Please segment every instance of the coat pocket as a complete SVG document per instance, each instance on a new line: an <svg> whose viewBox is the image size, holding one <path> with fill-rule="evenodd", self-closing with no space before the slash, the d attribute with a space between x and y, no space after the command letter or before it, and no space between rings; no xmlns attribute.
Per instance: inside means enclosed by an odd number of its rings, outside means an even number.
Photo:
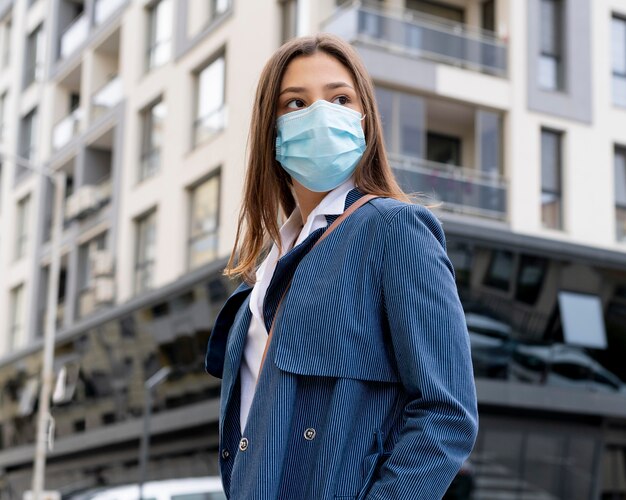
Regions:
<svg viewBox="0 0 626 500"><path fill-rule="evenodd" d="M360 500L364 498L375 480L376 480L378 471L380 467L387 459L391 454L391 452L376 452L365 457L363 463L363 484L355 500Z"/></svg>

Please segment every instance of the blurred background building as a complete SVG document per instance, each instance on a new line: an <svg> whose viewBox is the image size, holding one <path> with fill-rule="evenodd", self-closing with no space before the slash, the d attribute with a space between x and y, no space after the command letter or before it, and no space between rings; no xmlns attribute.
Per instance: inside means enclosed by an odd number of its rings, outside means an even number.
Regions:
<svg viewBox="0 0 626 500"><path fill-rule="evenodd" d="M475 479L474 499L626 499L626 108L626 2L622 0L375 0L368 2L313 0L0 0L0 481L0 499L18 499L31 482L47 291L54 245L61 246L52 413L55 420L55 446L48 458L46 488L67 492L98 485L137 481L146 380L165 365L173 370L154 390L149 478L213 475L217 472L219 381L203 373L203 355L215 315L235 284L220 276L234 239L244 171L248 126L256 82L264 62L288 37L323 31L337 33L355 45L374 80L390 159L404 190L423 192L444 203L436 211L444 226L471 337L481 418L480 436L466 472ZM53 241L54 184L28 167L42 166L65 174L61 241Z"/></svg>

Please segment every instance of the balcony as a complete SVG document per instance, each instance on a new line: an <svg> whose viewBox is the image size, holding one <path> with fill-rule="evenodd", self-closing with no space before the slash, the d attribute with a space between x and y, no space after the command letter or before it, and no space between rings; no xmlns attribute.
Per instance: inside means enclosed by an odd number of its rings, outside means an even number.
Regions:
<svg viewBox="0 0 626 500"><path fill-rule="evenodd" d="M76 109L57 123L54 127L53 132L53 149L56 151L60 149L65 145L79 132L80 124L83 114L81 109Z"/></svg>
<svg viewBox="0 0 626 500"><path fill-rule="evenodd" d="M87 38L89 31L89 20L86 14L81 14L65 31L61 37L61 43L60 54L61 58L67 58L79 48Z"/></svg>
<svg viewBox="0 0 626 500"><path fill-rule="evenodd" d="M411 193L418 193L434 197L437 202L443 202L442 208L448 211L487 218L494 220L505 221L507 214L507 198L508 186L506 180L497 173L489 172L484 172L471 168L438 163L419 158L390 154L389 159L397 179L404 191Z"/></svg>
<svg viewBox="0 0 626 500"><path fill-rule="evenodd" d="M71 195L66 199L65 216L66 220L82 219L98 211L110 202L112 194L112 186L111 179L108 178L95 185L84 185L79 188Z"/></svg>
<svg viewBox="0 0 626 500"><path fill-rule="evenodd" d="M437 17L406 9L383 9L377 6L364 5L358 0L337 9L333 16L322 24L322 30L336 34L351 42L378 47L390 52L404 54L410 57L421 58L502 77L507 77L507 45L491 32L452 22Z"/></svg>
<svg viewBox="0 0 626 500"><path fill-rule="evenodd" d="M95 25L100 25L109 18L125 4L128 0L97 0L95 6L95 17L94 19Z"/></svg>
<svg viewBox="0 0 626 500"><path fill-rule="evenodd" d="M123 94L123 90L122 81L118 74L116 75L99 89L92 97L92 107L93 118L96 118L104 114L113 108L122 100Z"/></svg>

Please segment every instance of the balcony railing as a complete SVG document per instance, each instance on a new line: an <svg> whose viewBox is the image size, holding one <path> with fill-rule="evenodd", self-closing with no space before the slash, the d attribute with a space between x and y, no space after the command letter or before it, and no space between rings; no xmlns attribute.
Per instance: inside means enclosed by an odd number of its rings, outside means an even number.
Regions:
<svg viewBox="0 0 626 500"><path fill-rule="evenodd" d="M123 94L123 90L122 81L118 74L116 75L96 92L92 97L93 115L94 118L105 113L117 105L122 100Z"/></svg>
<svg viewBox="0 0 626 500"><path fill-rule="evenodd" d="M443 202L442 208L446 210L503 221L507 219L507 198L508 186L506 180L497 173L492 174L469 168L437 163L417 158L395 155L388 155L397 179L404 191L433 197L438 201Z"/></svg>
<svg viewBox="0 0 626 500"><path fill-rule="evenodd" d="M67 28L61 37L61 45L60 54L62 58L66 58L77 50L86 39L89 32L89 20L86 14L82 14Z"/></svg>
<svg viewBox="0 0 626 500"><path fill-rule="evenodd" d="M127 2L127 0L96 0L95 9L95 14L94 21L96 25L100 25L107 19L113 15L121 6Z"/></svg>
<svg viewBox="0 0 626 500"><path fill-rule="evenodd" d="M53 146L54 150L58 150L70 141L78 132L80 125L80 121L82 118L82 111L80 108L75 110L61 120L54 126L53 133Z"/></svg>
<svg viewBox="0 0 626 500"><path fill-rule="evenodd" d="M337 9L333 16L323 23L322 30L339 35L351 42L360 42L381 47L387 50L432 60L443 63L466 68L499 76L507 76L507 45L489 32L449 21L407 9L399 10L383 9L376 6L364 5L358 0Z"/></svg>

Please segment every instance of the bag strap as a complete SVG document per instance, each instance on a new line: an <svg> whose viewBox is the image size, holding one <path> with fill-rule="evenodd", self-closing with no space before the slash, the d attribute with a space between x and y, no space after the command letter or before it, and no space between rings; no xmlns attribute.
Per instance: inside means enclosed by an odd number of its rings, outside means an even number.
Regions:
<svg viewBox="0 0 626 500"><path fill-rule="evenodd" d="M333 222L316 242L309 251L310 251L318 245L348 217L360 207L371 200L379 197L376 195L366 194L354 202ZM283 301L291 285L291 280L290 280L278 303L265 346L257 379L258 382L264 363L268 348L272 338L277 316Z"/></svg>

